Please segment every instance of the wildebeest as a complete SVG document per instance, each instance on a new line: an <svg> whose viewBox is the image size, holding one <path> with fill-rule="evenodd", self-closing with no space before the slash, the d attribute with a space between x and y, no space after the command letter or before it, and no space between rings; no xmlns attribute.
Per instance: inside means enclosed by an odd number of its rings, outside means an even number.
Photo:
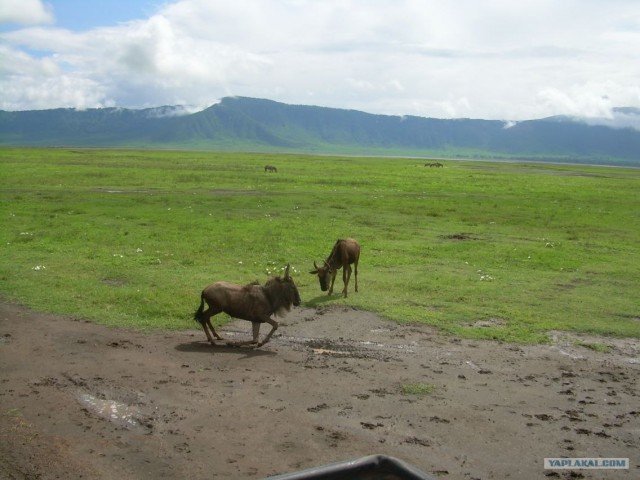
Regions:
<svg viewBox="0 0 640 480"><path fill-rule="evenodd" d="M424 167L428 166L431 167L442 168L443 166L443 164L439 162L435 162L433 163L425 163Z"/></svg>
<svg viewBox="0 0 640 480"><path fill-rule="evenodd" d="M332 294L337 271L341 268L343 269L343 281L344 283L343 294L346 298L348 286L352 270L350 264L354 264L355 282L355 291L358 292L358 284L357 280L358 270L358 264L360 253L360 246L356 240L352 239L339 239L336 242L329 256L324 262L323 267L318 267L314 260L315 269L309 273L313 274L317 274L319 279L321 290L325 291L329 288L328 295Z"/></svg>
<svg viewBox="0 0 640 480"><path fill-rule="evenodd" d="M269 165L265 165L264 169L266 173L267 172L270 172L277 173L277 169L275 166Z"/></svg>
<svg viewBox="0 0 640 480"><path fill-rule="evenodd" d="M206 287L201 294L201 303L193 317L201 324L210 343L215 346L213 337L223 340L216 332L210 321L211 317L221 312L226 312L230 317L252 321L253 339L249 341L233 343L236 345L255 344L259 347L267 343L278 327L278 322L271 318L271 315L284 316L290 309L292 305L299 306L301 302L297 288L289 273L290 265L286 266L284 277L272 277L264 285L254 282L243 286L223 281L216 282ZM260 327L261 323L268 323L273 327L262 342L258 342ZM209 308L204 310L205 301Z"/></svg>

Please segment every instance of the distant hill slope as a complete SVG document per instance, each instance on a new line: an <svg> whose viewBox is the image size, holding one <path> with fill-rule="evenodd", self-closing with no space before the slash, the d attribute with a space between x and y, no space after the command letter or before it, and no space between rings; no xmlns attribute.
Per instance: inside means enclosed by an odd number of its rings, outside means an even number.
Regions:
<svg viewBox="0 0 640 480"><path fill-rule="evenodd" d="M375 115L357 111L322 107L284 104L268 100L239 97L229 97L198 113L185 114L181 107L166 107L137 110L114 108L80 110L70 109L12 112L0 111L0 145L29 146L127 147L300 152L338 154L438 156L449 157L508 158L618 164L640 166L640 131L631 127L617 128L603 120L604 125L591 125L582 120L564 117L525 121L510 125L502 121L463 119L438 119L409 116ZM640 110L629 108L617 109L631 125L640 125Z"/></svg>

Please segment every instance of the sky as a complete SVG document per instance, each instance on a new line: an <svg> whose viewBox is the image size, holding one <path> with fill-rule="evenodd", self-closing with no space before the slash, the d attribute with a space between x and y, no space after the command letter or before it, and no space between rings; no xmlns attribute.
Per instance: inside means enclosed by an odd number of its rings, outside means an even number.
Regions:
<svg viewBox="0 0 640 480"><path fill-rule="evenodd" d="M479 118L515 121L561 115L614 120L613 107L640 107L640 4L635 0L173 0L0 0L0 109L12 111L70 107L79 109L109 107L140 108L185 104L190 112L205 108L228 96L264 98L286 103L353 109L370 113L445 118Z"/></svg>

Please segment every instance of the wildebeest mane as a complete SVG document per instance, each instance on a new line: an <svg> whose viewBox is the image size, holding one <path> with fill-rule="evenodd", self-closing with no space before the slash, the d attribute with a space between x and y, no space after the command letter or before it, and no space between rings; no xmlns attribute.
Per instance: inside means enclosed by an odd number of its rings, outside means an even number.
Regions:
<svg viewBox="0 0 640 480"><path fill-rule="evenodd" d="M272 277L261 287L271 306L274 314L280 317L284 316L291 308L295 300L295 291L290 282L279 277Z"/></svg>
<svg viewBox="0 0 640 480"><path fill-rule="evenodd" d="M335 243L329 256L327 260L330 264L334 261L338 262L337 250L340 243L344 241L343 239L338 239Z"/></svg>

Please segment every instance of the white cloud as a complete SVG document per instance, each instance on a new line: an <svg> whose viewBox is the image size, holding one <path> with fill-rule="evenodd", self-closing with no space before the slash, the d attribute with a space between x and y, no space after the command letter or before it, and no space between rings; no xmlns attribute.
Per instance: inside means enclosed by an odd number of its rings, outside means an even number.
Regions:
<svg viewBox="0 0 640 480"><path fill-rule="evenodd" d="M0 68L0 109L15 109L114 105L133 108L182 103L205 107L223 96L234 95L261 97L294 104L306 103L387 114L520 120L559 114L606 117L614 106L640 106L637 82L640 70L633 45L640 41L640 18L635 1L556 0L460 0L454 3L441 0L236 0L182 0L163 5L150 18L77 33L44 25L2 33L2 54L7 60ZM45 14L39 22L51 21Z"/></svg>
<svg viewBox="0 0 640 480"><path fill-rule="evenodd" d="M538 94L544 104L548 105L548 109L553 113L575 116L596 117L610 117L612 106L609 97L603 94L598 95L597 91L603 89L593 88L586 84L563 91L555 88L548 88L541 90Z"/></svg>
<svg viewBox="0 0 640 480"><path fill-rule="evenodd" d="M590 125L601 125L613 128L631 128L636 130L640 130L640 110L636 110L632 112L623 112L614 110L609 116L601 118L582 118L578 119Z"/></svg>
<svg viewBox="0 0 640 480"><path fill-rule="evenodd" d="M3 0L0 4L0 23L14 23L26 25L30 25L46 23L53 23L53 18L52 9L39 0Z"/></svg>

